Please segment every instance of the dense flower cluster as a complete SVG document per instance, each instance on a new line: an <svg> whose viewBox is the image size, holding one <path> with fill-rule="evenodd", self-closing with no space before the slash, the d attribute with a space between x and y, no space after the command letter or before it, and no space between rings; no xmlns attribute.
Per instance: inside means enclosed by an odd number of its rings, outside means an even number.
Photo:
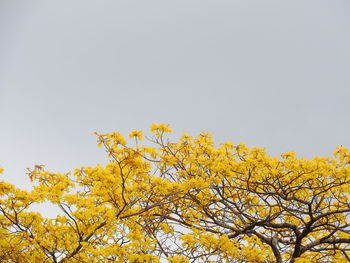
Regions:
<svg viewBox="0 0 350 263"><path fill-rule="evenodd" d="M142 145L143 133L137 130L130 132L130 144L119 132L98 134L98 145L105 148L109 158L108 165L102 166L77 168L74 172L65 174L53 173L38 165L28 171L33 184L32 191L22 190L4 181L0 181L0 262L167 262L171 263L202 262L349 262L350 254L350 154L345 147L337 147L333 157L315 157L311 159L297 158L294 152L283 153L280 157L270 157L263 148L249 148L243 143L235 145L230 141L216 146L210 134L204 132L195 137L183 134L177 142L171 142L165 135L172 131L168 124L152 124L151 129L153 146ZM59 208L61 213L54 218L47 218L30 208L33 204L49 202Z"/></svg>

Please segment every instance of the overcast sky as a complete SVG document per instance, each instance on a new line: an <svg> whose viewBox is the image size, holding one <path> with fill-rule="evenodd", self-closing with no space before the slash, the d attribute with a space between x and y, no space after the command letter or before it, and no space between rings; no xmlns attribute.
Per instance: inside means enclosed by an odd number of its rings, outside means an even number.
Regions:
<svg viewBox="0 0 350 263"><path fill-rule="evenodd" d="M185 131L195 134L203 130L211 131L216 141L246 142L250 146L266 147L271 154L279 154L286 151L296 151L298 156L331 155L337 145L350 146L350 1L296 0L291 1L249 0L194 0L101 1L93 0L27 1L0 0L0 163L5 169L5 178L22 186L27 184L24 168L46 163L48 170L64 172L83 165L94 165L106 161L104 151L96 146L94 131L103 132L120 131L126 134L133 129L147 130L153 122L171 123L176 136Z"/></svg>

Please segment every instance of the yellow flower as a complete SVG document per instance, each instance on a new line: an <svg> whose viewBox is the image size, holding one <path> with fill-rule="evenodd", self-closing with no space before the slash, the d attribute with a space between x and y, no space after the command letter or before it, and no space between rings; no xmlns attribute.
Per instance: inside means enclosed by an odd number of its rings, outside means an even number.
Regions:
<svg viewBox="0 0 350 263"><path fill-rule="evenodd" d="M189 262L189 259L185 258L187 257L181 256L175 256L171 257L168 257L167 259L169 263L185 263Z"/></svg>
<svg viewBox="0 0 350 263"><path fill-rule="evenodd" d="M155 123L151 125L150 129L152 132L159 133L171 133L172 131L172 130L169 124L162 124L164 123L160 124Z"/></svg>
<svg viewBox="0 0 350 263"><path fill-rule="evenodd" d="M122 133L116 132L114 132L110 134L109 137L109 138L113 140L113 142L117 144L126 145L126 142L124 138L121 134Z"/></svg>
<svg viewBox="0 0 350 263"><path fill-rule="evenodd" d="M141 141L143 139L143 135L142 131L138 130L133 130L129 135L130 138L135 138Z"/></svg>

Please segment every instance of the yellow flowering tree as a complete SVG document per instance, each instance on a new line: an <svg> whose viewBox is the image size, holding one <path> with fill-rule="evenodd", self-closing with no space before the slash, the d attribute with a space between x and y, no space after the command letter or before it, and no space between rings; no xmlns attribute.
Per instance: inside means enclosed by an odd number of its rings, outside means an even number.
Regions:
<svg viewBox="0 0 350 263"><path fill-rule="evenodd" d="M262 148L249 148L244 144L223 143L216 146L209 133L204 132L195 137L184 134L174 143L166 135L171 132L170 125L154 123L151 127L152 137L142 144L143 134L140 130L129 133L130 143L119 133L97 134L99 146L105 147L109 160L106 166L82 167L69 174L51 173L39 164L27 172L33 183L31 191L22 190L4 181L0 181L0 258L2 262L167 262L173 263L192 262L350 262L350 154L345 147L337 147L333 157L315 157L311 159L297 158L294 152L285 153L278 157L270 157ZM54 218L48 218L30 208L32 204L50 202L62 211Z"/></svg>

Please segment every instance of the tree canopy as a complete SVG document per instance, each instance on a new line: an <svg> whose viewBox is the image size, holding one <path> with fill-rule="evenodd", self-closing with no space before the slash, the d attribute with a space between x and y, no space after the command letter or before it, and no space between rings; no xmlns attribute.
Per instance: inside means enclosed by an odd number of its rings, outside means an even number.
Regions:
<svg viewBox="0 0 350 263"><path fill-rule="evenodd" d="M173 143L166 134L172 130L167 124L153 124L151 128L152 136L144 141L142 131L131 131L129 143L119 132L97 134L98 145L104 147L110 161L105 165L76 168L74 172L65 174L50 172L41 164L27 170L32 183L30 192L4 181L0 181L0 262L167 262L171 263L200 262L298 262L350 262L350 154L345 147L339 146L334 152L334 157L297 158L294 152L283 153L280 157L270 157L263 148L248 148L244 143L236 144L227 142L216 145L210 133L204 132L195 137L185 134ZM62 211L54 218L48 218L43 214L33 210L30 206L48 201Z"/></svg>

